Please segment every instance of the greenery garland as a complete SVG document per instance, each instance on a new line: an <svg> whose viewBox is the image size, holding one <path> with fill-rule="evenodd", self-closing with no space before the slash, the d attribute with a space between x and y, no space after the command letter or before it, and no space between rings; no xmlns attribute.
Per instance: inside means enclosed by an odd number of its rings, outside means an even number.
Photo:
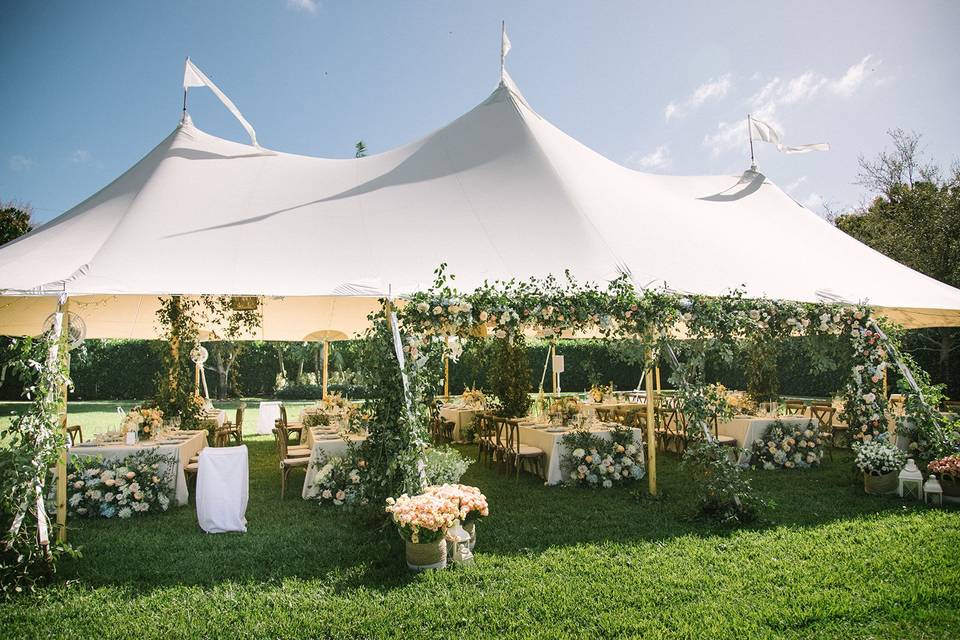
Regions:
<svg viewBox="0 0 960 640"><path fill-rule="evenodd" d="M604 286L578 282L567 272L563 281L553 278L486 283L469 294L458 291L453 285L454 278L440 265L432 288L411 295L399 314L403 331L426 338L455 336L465 340L490 335L503 340L531 332L543 336L596 335L626 344L635 352L662 354L670 336L683 336L683 362L677 361L673 378L690 433L698 442L688 449L688 465L696 466L705 482L705 509L721 513L723 518L741 518L751 489L725 451L714 443L705 428L713 414L726 412L725 399L709 402L703 367L707 353L729 362L738 343L768 344L773 339L791 336L827 336L849 339L852 354L851 377L842 392L845 408L842 414L857 439L880 437L886 430L888 411L882 399L884 372L890 357L898 357L897 339L881 332L868 306L857 304L812 303L746 298L737 290L718 296L683 295L666 290L636 289L628 277L623 275ZM947 448L956 446L955 434L950 434L941 420L919 407L928 406L920 393L919 401L907 404L908 419L930 432L925 437L942 442Z"/></svg>

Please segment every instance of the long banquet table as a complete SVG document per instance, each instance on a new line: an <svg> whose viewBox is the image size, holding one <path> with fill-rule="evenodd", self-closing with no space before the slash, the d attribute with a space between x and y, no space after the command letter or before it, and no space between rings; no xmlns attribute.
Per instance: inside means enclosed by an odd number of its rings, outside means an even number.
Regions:
<svg viewBox="0 0 960 640"><path fill-rule="evenodd" d="M547 425L527 424L522 424L519 428L520 442L542 449L546 456L546 471L545 484L552 485L558 484L563 481L563 477L560 464L563 457L569 453L566 446L562 444L563 436L567 434L569 430L561 432L546 430ZM632 429L634 442L640 447L641 453L640 459L645 463L646 457L643 445L643 433L641 429ZM612 427L598 426L590 429L591 433L601 438L609 440Z"/></svg>
<svg viewBox="0 0 960 640"><path fill-rule="evenodd" d="M318 492L314 485L319 469L318 461L322 458L327 459L332 457L341 456L347 453L349 443L357 444L366 440L366 436L357 434L339 435L322 427L310 427L303 430L303 445L310 448L310 461L307 467L302 492L302 498L307 499L315 497Z"/></svg>
<svg viewBox="0 0 960 640"><path fill-rule="evenodd" d="M175 504L179 506L187 504L189 495L184 468L192 457L196 455L207 446L207 431L179 431L167 438L158 442L149 440L140 441L136 444L115 443L99 444L91 442L79 444L69 448L69 456L100 456L106 459L124 458L135 453L149 449L155 449L161 455L172 458L174 466L170 486L175 496Z"/></svg>

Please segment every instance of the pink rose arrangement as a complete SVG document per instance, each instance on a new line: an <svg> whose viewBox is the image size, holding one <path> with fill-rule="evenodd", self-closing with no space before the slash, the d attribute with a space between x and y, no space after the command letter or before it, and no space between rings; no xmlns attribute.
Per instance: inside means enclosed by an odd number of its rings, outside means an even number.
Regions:
<svg viewBox="0 0 960 640"><path fill-rule="evenodd" d="M426 494L431 495L449 501L457 511L459 519L464 523L468 523L489 515L489 510L487 500L477 487L458 484L445 484L437 486L431 486L426 489Z"/></svg>
<svg viewBox="0 0 960 640"><path fill-rule="evenodd" d="M960 478L960 455L952 455L937 460L931 461L928 465L928 471L939 476L952 476L956 478Z"/></svg>
<svg viewBox="0 0 960 640"><path fill-rule="evenodd" d="M396 499L388 498L385 511L390 514L402 537L409 542L416 544L431 543L443 538L447 530L461 515L451 500L428 494L422 494L411 497L405 494Z"/></svg>

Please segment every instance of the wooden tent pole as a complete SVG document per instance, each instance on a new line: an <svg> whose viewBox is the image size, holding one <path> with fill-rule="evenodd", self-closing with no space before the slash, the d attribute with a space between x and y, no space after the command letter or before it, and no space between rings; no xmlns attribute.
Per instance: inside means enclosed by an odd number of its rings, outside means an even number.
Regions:
<svg viewBox="0 0 960 640"><path fill-rule="evenodd" d="M322 376L322 399L326 401L328 393L328 369L329 341L324 339L323 344L323 353Z"/></svg>
<svg viewBox="0 0 960 640"><path fill-rule="evenodd" d="M659 393L662 388L661 383L661 379L660 370L659 366L655 366L654 370L655 372L655 390Z"/></svg>
<svg viewBox="0 0 960 640"><path fill-rule="evenodd" d="M551 360L552 391L552 392L555 397L558 396L558 379L557 374L555 370L554 365L556 354L556 344L552 343L550 348Z"/></svg>
<svg viewBox="0 0 960 640"><path fill-rule="evenodd" d="M449 360L446 348L443 355L444 377L444 398L448 401L450 396L449 389ZM444 337L445 346L448 347L449 343L449 335Z"/></svg>
<svg viewBox="0 0 960 640"><path fill-rule="evenodd" d="M659 383L659 367L651 367L645 376L646 406L646 416L647 428L646 438L648 458L648 483L650 496L657 496L656 467L655 413L657 394L654 390L654 377ZM648 348L646 356L650 358L650 352Z"/></svg>
<svg viewBox="0 0 960 640"><path fill-rule="evenodd" d="M62 543L67 541L67 450L66 446L67 432L67 410L68 390L65 381L60 392L61 398L61 408L59 426L64 443L57 461L57 480L56 493L57 511L56 515L57 525L57 540ZM69 299L66 299L62 307L61 332L58 353L61 365L68 374L69 370L69 318L68 313Z"/></svg>

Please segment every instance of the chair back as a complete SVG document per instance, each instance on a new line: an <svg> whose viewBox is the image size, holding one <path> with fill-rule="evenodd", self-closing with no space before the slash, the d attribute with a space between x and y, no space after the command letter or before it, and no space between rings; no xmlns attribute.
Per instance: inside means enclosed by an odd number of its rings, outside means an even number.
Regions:
<svg viewBox="0 0 960 640"><path fill-rule="evenodd" d="M235 427L238 431L242 431L244 412L245 412L246 404L241 402L236 411L235 418Z"/></svg>
<svg viewBox="0 0 960 640"><path fill-rule="evenodd" d="M816 419L818 422L821 430L825 429L830 430L833 426L833 418L836 411L836 408L831 405L819 404L812 404L810 407L811 417Z"/></svg>
<svg viewBox="0 0 960 640"><path fill-rule="evenodd" d="M508 454L517 455L520 449L519 444L519 420L515 419L499 419L502 425L502 429L505 433L505 450ZM498 428L498 432L502 431Z"/></svg>
<svg viewBox="0 0 960 640"><path fill-rule="evenodd" d="M789 400L785 402L785 411L786 415L804 415L806 410L806 406L804 402L799 400Z"/></svg>
<svg viewBox="0 0 960 640"><path fill-rule="evenodd" d="M279 459L282 461L288 458L288 441L289 435L286 427L279 418L275 423L276 427L272 430L276 441Z"/></svg>
<svg viewBox="0 0 960 640"><path fill-rule="evenodd" d="M610 422L613 418L612 414L614 409L606 408L596 408L595 413L598 419L603 422Z"/></svg>
<svg viewBox="0 0 960 640"><path fill-rule="evenodd" d="M289 424L288 419L286 408L284 404L280 404L280 419L285 428Z"/></svg>
<svg viewBox="0 0 960 640"><path fill-rule="evenodd" d="M80 425L74 425L66 428L66 431L69 437L70 443L71 446L75 446L78 442L83 442L82 430Z"/></svg>
<svg viewBox="0 0 960 640"><path fill-rule="evenodd" d="M495 438L494 441L497 448L503 450L508 450L509 444L509 420L499 417L494 417Z"/></svg>
<svg viewBox="0 0 960 640"><path fill-rule="evenodd" d="M659 422L660 428L671 434L677 433L676 432L678 413L675 408L663 407L659 407L657 410L657 417Z"/></svg>

